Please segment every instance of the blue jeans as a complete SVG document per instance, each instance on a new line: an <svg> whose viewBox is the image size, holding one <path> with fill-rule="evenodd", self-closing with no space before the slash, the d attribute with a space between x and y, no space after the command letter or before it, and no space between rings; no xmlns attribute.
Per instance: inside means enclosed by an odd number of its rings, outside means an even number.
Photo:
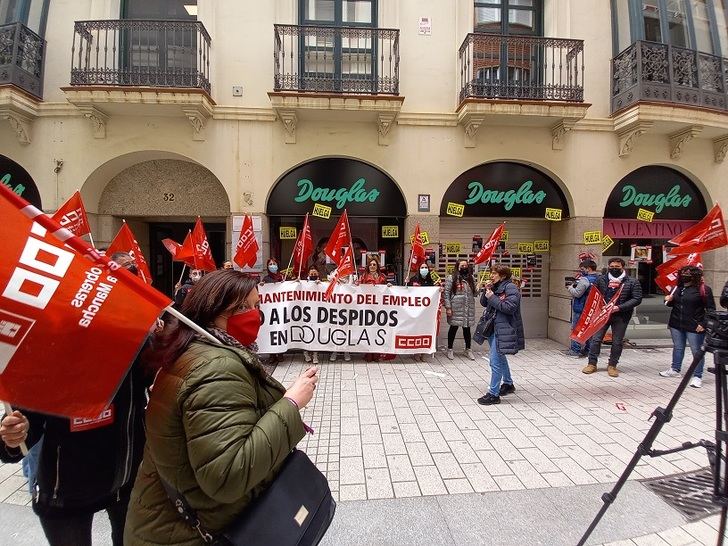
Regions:
<svg viewBox="0 0 728 546"><path fill-rule="evenodd" d="M581 353L588 354L591 342L591 338L586 341L586 342L583 346L573 340L571 340L570 350L575 353ZM573 331L582 314L582 311L577 312L572 310L572 321L571 326Z"/></svg>
<svg viewBox="0 0 728 546"><path fill-rule="evenodd" d="M508 362L506 356L498 352L496 335L492 334L488 339L490 349L489 354L489 358L491 370L491 378L489 392L492 396L499 396L501 382L508 384L513 384Z"/></svg>
<svg viewBox="0 0 728 546"><path fill-rule="evenodd" d="M687 342L689 344L693 355L697 354L700 350L705 336L705 332L698 333L680 330L670 327L673 342L672 365L672 369L679 372L681 368ZM705 358L703 356L694 373L694 377L702 378Z"/></svg>

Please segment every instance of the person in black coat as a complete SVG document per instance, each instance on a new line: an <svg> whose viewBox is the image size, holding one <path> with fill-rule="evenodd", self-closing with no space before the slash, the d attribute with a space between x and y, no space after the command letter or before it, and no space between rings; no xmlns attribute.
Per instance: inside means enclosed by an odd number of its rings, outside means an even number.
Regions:
<svg viewBox="0 0 728 546"><path fill-rule="evenodd" d="M491 370L491 378L489 390L486 394L477 400L480 405L490 405L500 403L500 397L515 392L513 381L506 355L515 354L520 350L525 348L525 338L520 309L521 295L516 285L511 280L511 271L509 267L498 265L491 270L491 282L481 294L480 302L486 309L484 314L494 316L492 332L486 332L490 348L489 358Z"/></svg>
<svg viewBox="0 0 728 546"><path fill-rule="evenodd" d="M195 269L191 269L188 279L184 283L175 293L174 298L174 309L180 310L188 294L193 288L196 283L202 278L203 270Z"/></svg>
<svg viewBox="0 0 728 546"><path fill-rule="evenodd" d="M720 298L720 305L724 308L728 309L728 282L727 280L722 290L722 292Z"/></svg>
<svg viewBox="0 0 728 546"><path fill-rule="evenodd" d="M628 276L624 270L625 262L620 258L611 258L609 262L609 266L607 274L600 277L594 286L602 295L607 303L622 286L622 291L610 317L606 325L595 334L591 341L591 345L588 356L588 363L581 372L588 374L596 372L603 339L608 329L612 328L612 342L607 370L610 377L619 377L617 366L622 353L624 336L634 310L642 302L642 291L640 283L635 279Z"/></svg>
<svg viewBox="0 0 728 546"><path fill-rule="evenodd" d="M679 377L684 356L686 344L689 344L693 355L700 351L705 337L706 317L706 311L715 310L715 304L711 288L704 283L702 270L695 266L686 266L679 270L678 285L672 293L665 296L666 305L672 308L668 324L673 342L672 364L670 368L659 373L663 377ZM697 388L702 387L702 377L705 360L703 356L693 375L690 386Z"/></svg>

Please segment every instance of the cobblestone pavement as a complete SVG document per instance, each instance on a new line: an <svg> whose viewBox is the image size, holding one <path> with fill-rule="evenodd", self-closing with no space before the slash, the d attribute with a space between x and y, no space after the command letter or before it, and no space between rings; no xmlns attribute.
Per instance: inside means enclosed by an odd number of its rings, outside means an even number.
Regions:
<svg viewBox="0 0 728 546"><path fill-rule="evenodd" d="M481 407L474 401L485 392L490 373L486 356L476 350L477 359L471 362L458 353L452 362L441 352L421 363L406 355L390 362L366 363L354 354L354 362L329 362L328 355L321 354L320 381L313 403L304 411L304 419L317 431L299 444L327 476L337 499L342 502L581 486L614 483L650 426L648 418L656 406L666 404L679 381L660 377L657 372L670 366L670 349L624 350L618 379L608 378L603 362L598 373L588 376L580 373L585 361L564 356L561 346L549 340L529 340L527 350L509 358L517 391L495 406ZM706 371L703 389L687 388L671 422L663 430L654 447L674 447L685 441L713 437L715 404L714 377ZM717 525L713 518L690 524L676 518L673 529L614 544L709 544L715 541ZM708 465L705 451L692 450L655 459L642 459L631 478L649 478L697 469ZM25 504L29 502L19 465L0 465L0 503ZM287 385L306 367L300 355L288 355L273 375ZM706 368L712 366L712 357L707 357Z"/></svg>

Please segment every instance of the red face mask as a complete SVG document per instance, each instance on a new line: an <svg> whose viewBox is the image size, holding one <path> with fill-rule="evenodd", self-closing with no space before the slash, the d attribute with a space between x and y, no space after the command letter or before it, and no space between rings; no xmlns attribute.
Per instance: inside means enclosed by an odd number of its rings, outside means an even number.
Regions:
<svg viewBox="0 0 728 546"><path fill-rule="evenodd" d="M235 314L228 318L227 325L227 332L244 346L248 346L254 343L257 338L262 322L262 313L257 309L250 309L241 313Z"/></svg>

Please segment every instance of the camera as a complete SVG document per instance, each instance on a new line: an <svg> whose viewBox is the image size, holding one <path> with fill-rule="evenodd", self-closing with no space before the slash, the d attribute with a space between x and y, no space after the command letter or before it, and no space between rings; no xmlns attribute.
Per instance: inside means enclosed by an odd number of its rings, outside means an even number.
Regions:
<svg viewBox="0 0 728 546"><path fill-rule="evenodd" d="M705 350L712 353L716 350L728 350L728 312L724 311L708 311L706 314L706 327Z"/></svg>
<svg viewBox="0 0 728 546"><path fill-rule="evenodd" d="M577 281L576 277L570 276L566 276L564 279L565 287L572 287L576 285Z"/></svg>

